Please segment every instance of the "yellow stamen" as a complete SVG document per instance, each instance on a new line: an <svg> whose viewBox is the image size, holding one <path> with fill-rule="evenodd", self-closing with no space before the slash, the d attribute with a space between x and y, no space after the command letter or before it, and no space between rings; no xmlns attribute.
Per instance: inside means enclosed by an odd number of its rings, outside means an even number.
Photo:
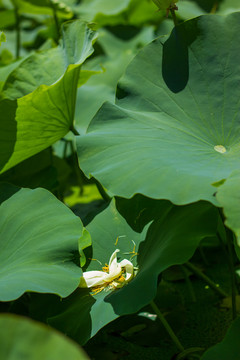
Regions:
<svg viewBox="0 0 240 360"><path fill-rule="evenodd" d="M104 272L109 272L109 265L105 263L105 265L106 266L102 267L102 269Z"/></svg>

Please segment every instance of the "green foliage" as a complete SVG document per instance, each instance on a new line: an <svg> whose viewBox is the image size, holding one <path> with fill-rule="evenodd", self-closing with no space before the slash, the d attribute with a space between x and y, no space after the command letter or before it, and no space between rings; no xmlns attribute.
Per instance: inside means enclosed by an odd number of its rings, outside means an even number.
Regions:
<svg viewBox="0 0 240 360"><path fill-rule="evenodd" d="M79 278L81 275L81 270L74 262L74 256L78 251L78 241L82 235L83 229L81 222L75 215L48 192L42 189L31 190L27 189L20 189L2 203L0 207L0 246L1 250L0 301L8 301L16 299L26 291L34 291L46 293L56 293L63 297L67 296L75 290L79 283ZM7 191L4 186L1 190ZM12 190L7 188L8 191Z"/></svg>
<svg viewBox="0 0 240 360"><path fill-rule="evenodd" d="M89 359L82 349L64 336L44 325L19 316L7 314L1 314L0 319L0 357L3 359L16 360L25 359L38 360L42 359L49 360L64 360L69 357L72 360L85 360Z"/></svg>
<svg viewBox="0 0 240 360"><path fill-rule="evenodd" d="M0 313L7 313L0 316L0 358L88 359L78 344L83 345L92 359L184 359L221 359L238 358L238 335L239 317L240 217L240 194L239 41L240 21L239 4L234 0L175 0L0 0L0 291ZM52 325L77 343L70 340L44 324Z"/></svg>
<svg viewBox="0 0 240 360"><path fill-rule="evenodd" d="M172 206L163 208L159 217L152 223L146 236L148 226L139 234L134 232L116 210L113 202L109 207L95 218L87 227L92 239L93 248L88 257L94 260L90 261L85 271L100 270L108 262L111 255L118 247L120 260L129 259L138 269L137 274L134 279L121 289L110 291L102 291L96 295L92 294L86 289L80 289L65 300L60 302L56 300L51 303L52 312L56 315L48 314L48 322L83 344L102 327L119 316L134 313L150 302L156 296L158 275L169 266L186 262L193 254L202 238L215 234L217 223L216 211L213 206L202 203L187 206L182 209Z"/></svg>
<svg viewBox="0 0 240 360"><path fill-rule="evenodd" d="M170 37L160 38L144 48L135 58L128 67L125 75L120 82L117 94L116 104L105 103L91 122L87 134L77 138L77 144L80 164L86 175L96 177L111 194L127 197L131 197L138 192L150 197L168 199L176 204L184 204L203 199L216 204L213 183L229 176L232 171L239 168L239 121L236 115L239 110L238 90L232 87L232 81L237 81L239 74L239 67L237 62L239 22L239 13L235 13L227 17L209 16L194 19L183 23L174 29ZM226 153L219 152L217 145L226 147ZM232 97L225 98L228 92L232 93ZM231 78L227 72L231 67ZM176 177L179 181L176 187Z"/></svg>
<svg viewBox="0 0 240 360"><path fill-rule="evenodd" d="M67 134L73 125L74 112L75 108L75 99L80 67L83 62L93 51L92 44L96 35L84 23L77 21L68 23L63 28L63 40L62 45L57 48L41 53L34 54L19 65L9 76L4 85L2 94L3 100L0 101L0 107L1 111L4 115L1 126L1 140L0 151L2 155L0 162L0 168L2 172L46 148Z"/></svg>

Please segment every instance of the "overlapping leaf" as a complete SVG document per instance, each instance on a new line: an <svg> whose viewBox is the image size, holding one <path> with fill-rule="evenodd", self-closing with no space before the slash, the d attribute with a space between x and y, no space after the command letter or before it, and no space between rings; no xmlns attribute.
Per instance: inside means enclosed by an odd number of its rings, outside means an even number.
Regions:
<svg viewBox="0 0 240 360"><path fill-rule="evenodd" d="M0 319L0 359L16 360L25 359L38 360L42 359L47 360L63 360L67 359L76 360L87 360L89 358L79 346L63 335L48 327L42 324L23 317L7 314L1 314Z"/></svg>
<svg viewBox="0 0 240 360"><path fill-rule="evenodd" d="M6 192L11 195L8 199L4 198L0 206L0 301L8 301L16 299L26 291L33 291L43 293L56 293L63 297L67 296L75 290L79 283L79 280L82 273L80 267L75 264L74 259L79 262L78 242L83 233L83 227L81 221L65 206L50 193L43 189L29 190L31 189L15 189L2 184L1 192Z"/></svg>
<svg viewBox="0 0 240 360"><path fill-rule="evenodd" d="M96 177L110 193L129 198L136 193L141 193L149 197L167 199L177 204L185 204L203 199L217 204L214 194L216 190L212 184L227 177L236 169L240 169L240 120L239 115L240 105L239 101L240 91L240 65L237 60L239 51L238 34L240 30L240 13L235 13L228 16L204 16L190 20L181 24L174 29L169 38L161 37L144 48L128 66L125 77L120 81L116 105L108 103L104 104L90 124L87 134L77 138L77 144L80 164L86 175Z"/></svg>
<svg viewBox="0 0 240 360"><path fill-rule="evenodd" d="M49 301L49 305L52 309L53 316L49 316L48 320L50 324L60 329L83 344L102 327L120 315L133 313L139 310L153 299L156 293L158 275L171 265L184 263L192 256L201 239L214 234L217 226L217 218L216 209L208 204L201 203L183 207L166 206L166 208L162 207L161 215L158 220L154 221L150 227L146 237L147 225L141 234L135 233L127 224L117 211L113 202L107 209L96 217L87 228L91 235L93 244L93 253L88 255L92 260L86 270L101 270L101 266L109 262L109 258L116 248L120 249L119 257L130 259L139 270L135 278L122 288L114 291L103 291L95 295L91 295L88 289L79 289L68 298L58 303ZM133 241L137 246L134 250Z"/></svg>
<svg viewBox="0 0 240 360"><path fill-rule="evenodd" d="M65 135L72 126L75 108L75 100L80 68L84 60L93 52L92 43L96 35L88 27L88 26L80 21L73 21L65 24L63 28L63 44L57 48L41 53L33 55L20 64L9 76L4 86L2 95L3 99L0 103L0 111L1 115L0 124L0 139L1 143L0 148L0 168L2 172L10 168L25 159L37 153L46 148Z"/></svg>

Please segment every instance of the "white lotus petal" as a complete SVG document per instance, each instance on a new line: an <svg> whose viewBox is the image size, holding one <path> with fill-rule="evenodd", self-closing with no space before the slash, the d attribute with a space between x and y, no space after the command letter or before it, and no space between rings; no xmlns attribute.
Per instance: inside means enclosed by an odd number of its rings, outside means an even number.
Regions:
<svg viewBox="0 0 240 360"><path fill-rule="evenodd" d="M101 271L88 271L83 273L83 277L86 282L88 288L90 288L95 286L102 285L106 283L106 276L110 275L105 272Z"/></svg>
<svg viewBox="0 0 240 360"><path fill-rule="evenodd" d="M121 250L117 249L116 249L110 258L109 263L109 274L112 278L113 279L119 276L120 276L121 272L121 267L119 263L117 261L117 253Z"/></svg>
<svg viewBox="0 0 240 360"><path fill-rule="evenodd" d="M133 265L129 260L125 259L123 260L118 264L122 267L120 268L125 268L126 273L125 276L125 281L127 282L131 280L134 275L134 267Z"/></svg>

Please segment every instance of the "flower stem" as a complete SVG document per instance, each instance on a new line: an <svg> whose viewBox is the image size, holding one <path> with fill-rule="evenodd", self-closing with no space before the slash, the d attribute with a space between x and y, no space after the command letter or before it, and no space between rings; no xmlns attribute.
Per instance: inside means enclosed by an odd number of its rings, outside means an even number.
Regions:
<svg viewBox="0 0 240 360"><path fill-rule="evenodd" d="M157 306L154 301L151 301L150 304L156 314L164 327L171 338L176 346L181 352L184 351L184 347L183 346L176 335L175 334L167 321L163 315L160 310Z"/></svg>
<svg viewBox="0 0 240 360"><path fill-rule="evenodd" d="M20 56L20 43L21 39L20 26L20 17L18 7L15 1L13 0L12 1L12 3L14 7L15 18L16 28L16 58L18 59Z"/></svg>
<svg viewBox="0 0 240 360"><path fill-rule="evenodd" d="M196 302L196 298L194 290L190 279L189 278L189 274L186 268L182 265L180 265L181 270L184 276L188 289L193 302L195 303Z"/></svg>
<svg viewBox="0 0 240 360"><path fill-rule="evenodd" d="M222 297L228 297L228 295L225 291L218 287L216 285L209 277L204 274L201 270L191 263L189 262L188 262L183 265L185 266L190 270L197 276L206 282L209 286L213 290L219 295Z"/></svg>
<svg viewBox="0 0 240 360"><path fill-rule="evenodd" d="M60 38L59 22L58 21L57 12L55 7L51 0L49 1L53 12L53 17L56 29L57 39L58 42Z"/></svg>
<svg viewBox="0 0 240 360"><path fill-rule="evenodd" d="M171 15L175 26L179 25L178 24L178 22L175 11L173 8L170 8Z"/></svg>
<svg viewBox="0 0 240 360"><path fill-rule="evenodd" d="M217 235L221 245L226 254L227 260L228 258L228 263L230 272L231 282L231 286L232 306L232 316L233 320L235 319L237 315L236 300L236 296L238 292L237 290L236 281L236 276L234 267L234 263L233 248L232 250L233 245L233 241L234 235L229 229L225 227L226 238L227 248L228 251L226 251L225 245L219 233ZM225 220L222 209L219 209L219 214L221 219L224 225Z"/></svg>

